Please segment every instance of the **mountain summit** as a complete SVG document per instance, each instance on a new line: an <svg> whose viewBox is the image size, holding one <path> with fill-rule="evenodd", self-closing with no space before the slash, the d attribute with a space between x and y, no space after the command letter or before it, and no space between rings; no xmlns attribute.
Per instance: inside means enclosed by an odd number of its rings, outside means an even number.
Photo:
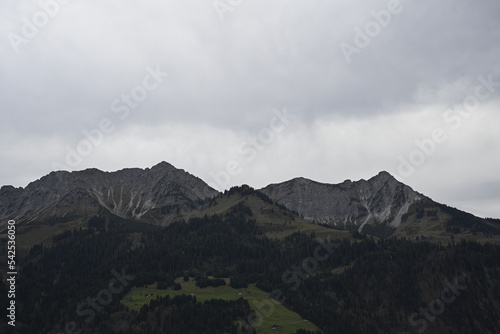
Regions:
<svg viewBox="0 0 500 334"><path fill-rule="evenodd" d="M212 188L199 178L166 162L162 162L152 167L144 169L132 168L111 172L105 172L95 169L71 172L63 171L52 172L24 188L5 186L0 189L0 224L5 225L9 219L14 219L21 226L28 224L32 227L67 222L65 229L82 226L91 218L97 216L113 216L156 225L166 225L176 220L184 220L201 214L220 213L231 208L231 192L222 194ZM398 181L390 174L384 171L368 180L351 181L347 180L339 184L324 184L304 178L297 178L278 184L272 184L258 191L268 202L282 206L290 211L293 216L296 212L307 220L340 230L356 231L380 237L396 235L412 238L425 236L437 240L448 240L451 233L474 239L500 234L500 221L483 219L436 202ZM213 205L220 200L223 204L219 211L205 207L208 203ZM52 233L64 227L57 225ZM288 222L280 220L281 225Z"/></svg>
<svg viewBox="0 0 500 334"><path fill-rule="evenodd" d="M343 228L356 227L361 233L366 225L384 224L389 227L396 228L400 226L404 215L408 213L410 206L426 197L416 192L408 186L398 181L388 172L383 171L368 180L362 180L354 182L347 180L339 184L325 184L302 178L297 178L283 183L270 185L260 190L263 193L278 203L298 212L306 218Z"/></svg>
<svg viewBox="0 0 500 334"><path fill-rule="evenodd" d="M5 186L0 189L0 217L4 222L8 219L15 219L19 224L28 223L34 220L42 221L56 217L70 219L81 216L92 216L103 210L123 218L140 219L147 222L162 223L169 220L173 217L179 217L193 209L196 203L220 194L200 179L165 162L161 162L151 168L141 169L137 168L125 169L114 172L104 172L97 169L90 169L73 172L61 171L53 172L30 184L25 188L15 188L11 186Z"/></svg>

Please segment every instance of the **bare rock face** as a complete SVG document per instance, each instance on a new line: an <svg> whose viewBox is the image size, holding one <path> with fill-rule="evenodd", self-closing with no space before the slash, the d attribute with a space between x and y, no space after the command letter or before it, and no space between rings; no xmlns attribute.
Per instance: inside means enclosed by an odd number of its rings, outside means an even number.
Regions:
<svg viewBox="0 0 500 334"><path fill-rule="evenodd" d="M426 197L414 191L408 186L396 180L393 176L386 172L381 172L373 178L354 182L347 180L340 184L324 184L302 178L298 178L279 184L273 184L259 190L274 201L288 208L297 212L308 219L323 223L330 224L341 228L356 227L360 233L366 225L383 224L388 227L396 229L401 223L402 216L407 213L411 205Z"/></svg>
<svg viewBox="0 0 500 334"><path fill-rule="evenodd" d="M53 172L30 184L25 188L15 188L11 186L5 186L0 189L0 220L14 219L19 223L27 223L37 220L41 221L53 217L72 217L93 215L104 210L121 217L160 223L169 216L180 215L196 208L197 204L203 200L217 196L219 193L200 179L165 162L163 162L151 168L141 169L137 168L125 169L115 172L105 172L95 169L90 169L74 172L61 171Z"/></svg>

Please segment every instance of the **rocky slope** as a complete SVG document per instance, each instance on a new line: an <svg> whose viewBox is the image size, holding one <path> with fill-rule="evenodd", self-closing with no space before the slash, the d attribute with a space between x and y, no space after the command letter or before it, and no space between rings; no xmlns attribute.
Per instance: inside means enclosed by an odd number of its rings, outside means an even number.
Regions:
<svg viewBox="0 0 500 334"><path fill-rule="evenodd" d="M428 198L416 192L408 186L396 180L393 176L386 172L381 172L373 178L354 182L347 180L340 184L324 184L302 178L298 178L279 184L273 184L259 190L274 201L292 210L296 211L304 217L321 223L325 223L344 228L356 228L361 232L368 225L383 224L389 227L396 228L400 226L403 216L408 213L410 207L414 204Z"/></svg>
<svg viewBox="0 0 500 334"><path fill-rule="evenodd" d="M72 172L61 171L53 172L30 184L25 189L5 186L0 189L0 230L4 229L9 219L14 219L20 227L29 223L29 227L51 226L55 223L64 222L76 223L57 229L43 232L49 235L80 226L96 215L114 215L139 222L165 225L176 220L183 220L203 214L203 202L211 198L219 198L222 194L213 189L200 179L163 161L152 168L141 169L135 168L111 172L105 172L95 169ZM338 229L356 231L380 237L396 235L413 239L419 238L447 242L452 235L475 240L500 236L500 220L486 220L436 202L398 181L387 172L382 172L370 179L353 182L349 180L339 184L325 184L302 178L298 178L279 184L273 184L259 190L273 202L279 204L311 221L326 224Z"/></svg>
<svg viewBox="0 0 500 334"><path fill-rule="evenodd" d="M135 168L122 170L115 172L105 172L95 169L91 169L75 172L69 172L63 171L53 172L30 184L25 188L15 188L11 186L5 186L0 189L0 221L5 222L9 219L15 219L19 225L37 221L43 221L54 217L61 218L72 218L93 215L104 210L124 218L132 218L148 222L162 223L173 217L185 214L196 207L197 203L215 196L219 193L200 179L165 162L163 162L151 168L141 169Z"/></svg>

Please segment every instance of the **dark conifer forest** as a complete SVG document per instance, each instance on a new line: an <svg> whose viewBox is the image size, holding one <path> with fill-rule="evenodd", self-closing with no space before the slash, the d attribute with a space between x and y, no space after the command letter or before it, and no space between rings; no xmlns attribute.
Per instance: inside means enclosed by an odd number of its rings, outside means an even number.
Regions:
<svg viewBox="0 0 500 334"><path fill-rule="evenodd" d="M133 288L155 283L164 288L182 287L173 281L178 277L196 278L198 287L221 286L226 284L222 277L230 278L231 287L242 288L252 284L269 294L269 299L280 303L316 325L325 333L500 333L500 248L496 245L459 241L447 245L393 238L377 239L354 233L355 238L340 240L317 240L315 235L296 232L282 239L270 239L264 235L254 220L252 210L242 203L224 213L175 223L162 227L129 221L110 215L98 215L89 220L86 228L69 231L54 237L52 247L36 244L23 261L17 288L18 314L16 331L23 334L60 333L254 333L255 328L246 319L254 312L245 298L229 301L215 299L202 302L189 295L154 298L138 311L127 309L120 300ZM6 318L1 318L2 332L8 332ZM7 306L4 292L0 295L3 310Z"/></svg>

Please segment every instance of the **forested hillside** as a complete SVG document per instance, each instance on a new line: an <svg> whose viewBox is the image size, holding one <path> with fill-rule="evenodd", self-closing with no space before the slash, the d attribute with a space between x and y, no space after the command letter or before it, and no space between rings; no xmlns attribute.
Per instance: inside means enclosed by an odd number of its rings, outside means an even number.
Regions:
<svg viewBox="0 0 500 334"><path fill-rule="evenodd" d="M268 302L279 302L314 323L325 333L418 333L496 333L500 331L500 247L493 245L457 241L453 244L445 245L396 239L375 240L359 233L351 240L317 240L316 236L297 232L282 239L268 239L256 224L252 210L240 203L226 212L160 227L138 223L110 215L97 216L89 220L87 227L57 236L52 247L36 244L22 264L18 284L18 320L16 330L21 333L244 333L261 332L258 321L250 321L266 314L254 314L246 300L199 302L192 296L152 299L151 304L138 312L127 309L120 301L132 287L155 283L172 288L177 277L229 277L243 286L253 283L270 294ZM6 307L6 293L0 293L2 307ZM1 320L2 332L7 330L6 317Z"/></svg>

